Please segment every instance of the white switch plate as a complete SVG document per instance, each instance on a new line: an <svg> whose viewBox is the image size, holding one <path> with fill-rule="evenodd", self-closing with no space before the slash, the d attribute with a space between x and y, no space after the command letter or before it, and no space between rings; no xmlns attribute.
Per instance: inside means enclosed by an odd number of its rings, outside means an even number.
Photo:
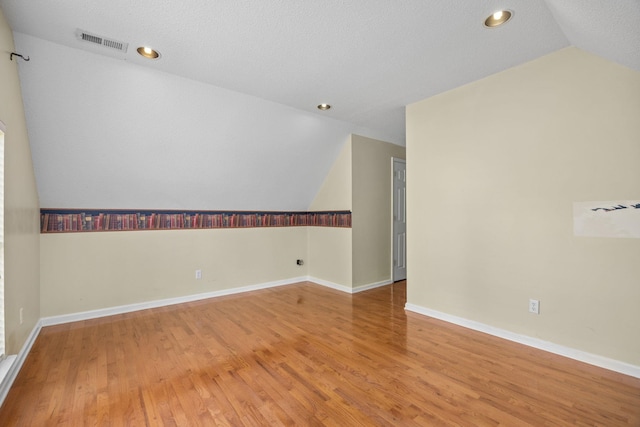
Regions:
<svg viewBox="0 0 640 427"><path fill-rule="evenodd" d="M195 271L195 277L198 281L199 280L202 278L202 270L199 269Z"/></svg>

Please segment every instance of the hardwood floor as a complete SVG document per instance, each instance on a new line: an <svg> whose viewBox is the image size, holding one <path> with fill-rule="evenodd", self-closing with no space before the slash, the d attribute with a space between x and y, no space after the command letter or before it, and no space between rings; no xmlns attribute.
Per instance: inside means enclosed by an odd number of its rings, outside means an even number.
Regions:
<svg viewBox="0 0 640 427"><path fill-rule="evenodd" d="M153 426L263 426L267 425L398 426L563 426L640 426L640 380L404 311L406 293L404 282L352 295L308 283L287 286L93 320L43 328L0 412L0 426L106 425Z"/></svg>

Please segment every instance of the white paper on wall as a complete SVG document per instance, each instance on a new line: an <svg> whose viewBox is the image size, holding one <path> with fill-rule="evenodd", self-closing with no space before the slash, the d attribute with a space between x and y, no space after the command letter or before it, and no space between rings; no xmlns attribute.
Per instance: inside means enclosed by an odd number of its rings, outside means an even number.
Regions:
<svg viewBox="0 0 640 427"><path fill-rule="evenodd" d="M573 202L574 235L585 237L609 237L632 238L640 238L640 200L625 200L619 201Z"/></svg>

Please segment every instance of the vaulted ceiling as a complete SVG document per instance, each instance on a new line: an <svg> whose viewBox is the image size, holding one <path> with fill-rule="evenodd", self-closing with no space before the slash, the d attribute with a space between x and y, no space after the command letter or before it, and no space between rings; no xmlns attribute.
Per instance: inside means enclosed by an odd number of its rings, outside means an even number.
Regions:
<svg viewBox="0 0 640 427"><path fill-rule="evenodd" d="M19 65L41 203L46 207L106 204L111 207L275 209L306 208L349 132L354 132L404 145L404 105L441 93L571 45L640 71L640 0L509 0L505 1L421 0L327 0L319 2L282 0L105 1L91 0L0 0L0 5L15 34L16 47L33 60ZM80 30L128 44L126 53L77 39L75 34ZM513 18L504 26L488 29L483 24L485 18L500 8L513 11ZM161 52L161 59L149 60L136 54L136 47L149 45ZM209 194L216 202L198 202L198 195ZM323 113L315 107L325 101L333 106ZM100 199L91 195L101 182L103 189ZM89 159L96 150L106 159ZM85 177L84 184L74 183L78 176ZM225 188L210 181L229 182ZM267 188L253 189L258 181Z"/></svg>

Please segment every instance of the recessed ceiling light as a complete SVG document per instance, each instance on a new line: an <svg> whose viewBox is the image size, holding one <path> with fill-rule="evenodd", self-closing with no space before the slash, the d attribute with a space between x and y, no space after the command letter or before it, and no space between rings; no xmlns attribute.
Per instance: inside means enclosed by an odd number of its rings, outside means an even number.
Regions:
<svg viewBox="0 0 640 427"><path fill-rule="evenodd" d="M491 15L485 20L484 25L489 28L493 28L501 25L507 22L513 16L513 12L508 10L502 10L496 12Z"/></svg>
<svg viewBox="0 0 640 427"><path fill-rule="evenodd" d="M323 111L329 110L331 107L331 105L324 103L317 105L317 108Z"/></svg>
<svg viewBox="0 0 640 427"><path fill-rule="evenodd" d="M157 51L149 47L144 46L146 47L141 47L137 48L137 52L142 56L149 59L156 59L160 57L160 53Z"/></svg>

